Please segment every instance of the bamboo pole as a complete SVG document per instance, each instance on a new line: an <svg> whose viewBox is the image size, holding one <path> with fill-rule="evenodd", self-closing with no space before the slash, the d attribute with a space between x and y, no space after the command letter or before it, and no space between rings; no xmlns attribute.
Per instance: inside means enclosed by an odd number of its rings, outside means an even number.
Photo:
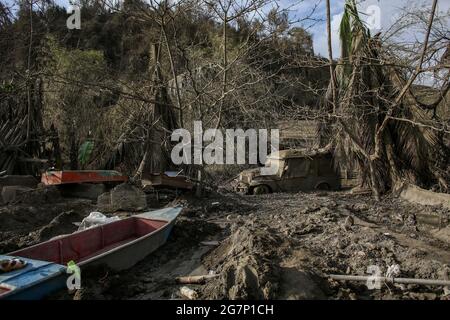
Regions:
<svg viewBox="0 0 450 320"><path fill-rule="evenodd" d="M369 280L378 280L383 281L387 283L410 284L426 285L435 286L450 286L450 280L431 279L427 279L405 278L391 278L382 276L376 277L378 276L362 276L342 275L330 274L326 276L334 280L357 281L361 281L365 282Z"/></svg>

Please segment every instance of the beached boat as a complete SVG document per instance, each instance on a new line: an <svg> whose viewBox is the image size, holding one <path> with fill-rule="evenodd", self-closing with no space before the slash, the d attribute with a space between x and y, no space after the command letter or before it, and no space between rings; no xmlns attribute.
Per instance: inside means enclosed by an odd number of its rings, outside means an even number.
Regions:
<svg viewBox="0 0 450 320"><path fill-rule="evenodd" d="M31 300L42 299L48 294L63 288L65 285L67 276L65 266L50 262L24 258L20 258L26 262L26 264L24 268L5 273L0 273L0 300L4 299L25 300ZM16 257L0 255L0 260L15 258Z"/></svg>
<svg viewBox="0 0 450 320"><path fill-rule="evenodd" d="M182 210L181 206L148 212L64 236L49 240L33 246L9 253L8 256L21 258L29 262L25 268L0 275L0 299L39 299L57 289L64 287L67 279L66 266L68 262L74 261L78 267L82 268L88 265L105 265L116 271L127 269L133 266L166 242L176 219Z"/></svg>
<svg viewBox="0 0 450 320"><path fill-rule="evenodd" d="M66 170L64 171L48 171L43 173L41 177L41 182L46 185L61 185L66 184L89 183L96 183L119 182L124 182L128 180L128 177L123 175L119 172L114 170Z"/></svg>

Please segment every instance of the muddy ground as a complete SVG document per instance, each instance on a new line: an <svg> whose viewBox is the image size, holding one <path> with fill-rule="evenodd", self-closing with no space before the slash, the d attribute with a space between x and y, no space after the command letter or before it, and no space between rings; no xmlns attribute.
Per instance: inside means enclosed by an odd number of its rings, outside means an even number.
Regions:
<svg viewBox="0 0 450 320"><path fill-rule="evenodd" d="M185 210L176 223L168 243L131 269L120 273L101 268L84 270L82 274L82 289L74 293L60 292L51 299L180 299L180 285L173 280L180 276L214 273L220 275L204 284L186 285L196 291L201 299L449 299L447 288L412 285L383 284L381 289L369 290L365 283L336 281L327 278L327 274L367 275L367 266L378 265L384 273L390 265L400 266L400 277L410 278L443 279L450 261L449 209L413 205L393 197L387 197L377 203L368 195L353 195L347 192L317 193L283 193L253 196L243 196L231 193L210 195L201 199L187 196L177 201L184 204ZM69 233L77 229L74 224L95 209L95 203L88 200L59 198L57 192L42 202L42 192L27 200L0 208L0 252L5 253L14 249L48 239L58 234ZM219 245L203 245L202 241L218 241Z"/></svg>

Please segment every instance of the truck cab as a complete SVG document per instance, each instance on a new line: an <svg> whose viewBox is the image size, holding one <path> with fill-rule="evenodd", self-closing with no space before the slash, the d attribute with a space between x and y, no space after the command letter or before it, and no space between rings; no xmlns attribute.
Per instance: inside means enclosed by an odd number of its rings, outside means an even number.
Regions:
<svg viewBox="0 0 450 320"><path fill-rule="evenodd" d="M269 155L266 161L266 166L277 165L278 171L272 175L262 175L260 168L246 170L240 173L237 183L236 190L242 193L249 194L260 194L273 192L288 191L332 190L340 189L340 179L333 167L332 156L329 152L321 152L316 150L300 149L294 149L290 150L284 150L275 152Z"/></svg>

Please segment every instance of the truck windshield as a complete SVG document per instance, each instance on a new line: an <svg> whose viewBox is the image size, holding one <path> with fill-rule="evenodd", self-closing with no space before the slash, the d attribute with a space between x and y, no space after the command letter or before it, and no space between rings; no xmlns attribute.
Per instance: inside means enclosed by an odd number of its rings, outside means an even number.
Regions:
<svg viewBox="0 0 450 320"><path fill-rule="evenodd" d="M278 170L277 174L279 174L283 169L284 165L284 161L282 160L270 158L267 158L265 163L265 167L270 167L278 165Z"/></svg>

